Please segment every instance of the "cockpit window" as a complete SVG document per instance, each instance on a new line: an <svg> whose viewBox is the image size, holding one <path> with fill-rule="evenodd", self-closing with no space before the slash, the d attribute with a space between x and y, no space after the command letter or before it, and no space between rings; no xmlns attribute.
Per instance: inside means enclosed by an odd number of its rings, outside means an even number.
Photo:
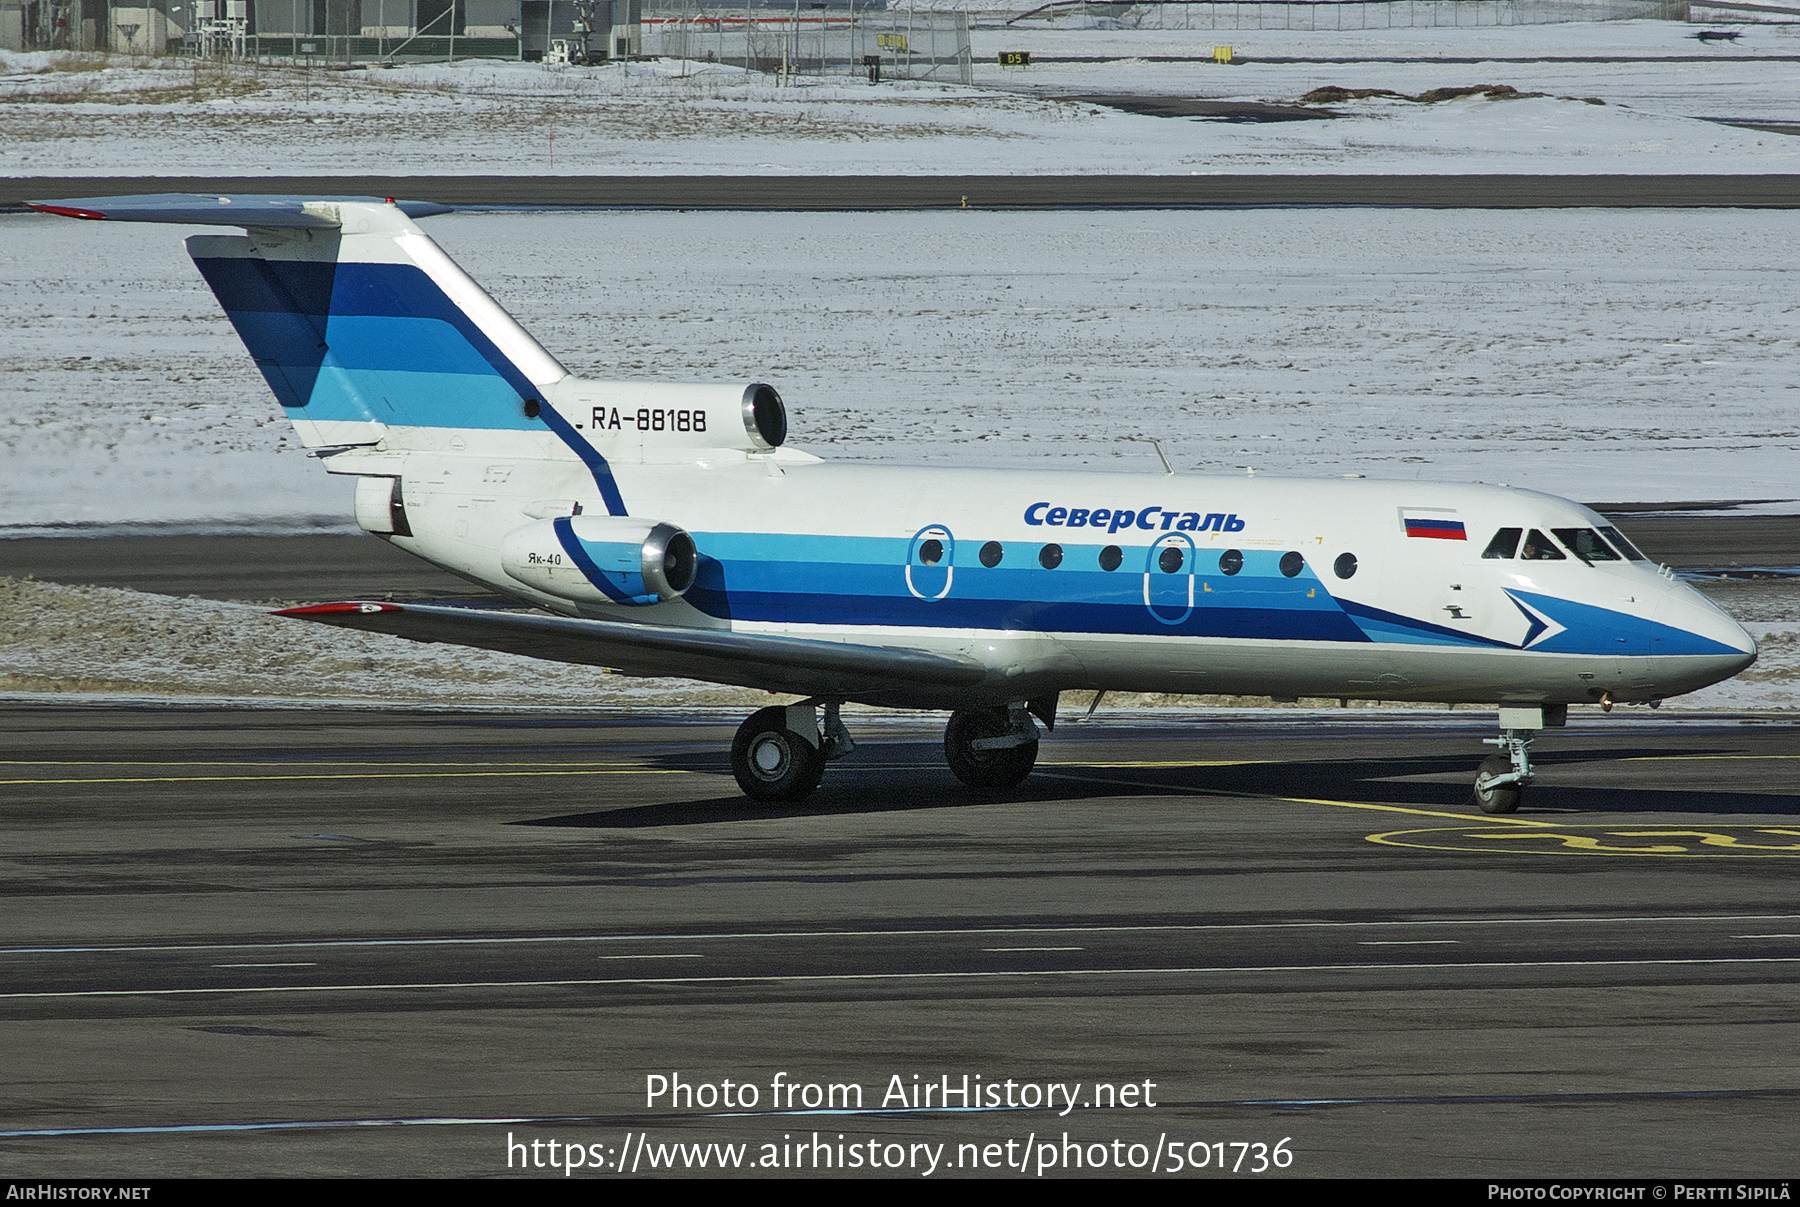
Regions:
<svg viewBox="0 0 1800 1207"><path fill-rule="evenodd" d="M1616 561L1622 559L1594 530L1586 528L1557 528L1552 531L1562 543L1581 560L1590 565L1596 561Z"/></svg>
<svg viewBox="0 0 1800 1207"><path fill-rule="evenodd" d="M1513 557L1523 531L1520 527L1501 528L1489 543L1481 556L1485 559L1509 559Z"/></svg>
<svg viewBox="0 0 1800 1207"><path fill-rule="evenodd" d="M1617 550L1631 561L1651 561L1629 542L1615 527L1603 526L1598 530L1610 543Z"/></svg>
<svg viewBox="0 0 1800 1207"><path fill-rule="evenodd" d="M1533 529L1528 533L1518 556L1523 560L1566 560L1566 556L1540 531Z"/></svg>

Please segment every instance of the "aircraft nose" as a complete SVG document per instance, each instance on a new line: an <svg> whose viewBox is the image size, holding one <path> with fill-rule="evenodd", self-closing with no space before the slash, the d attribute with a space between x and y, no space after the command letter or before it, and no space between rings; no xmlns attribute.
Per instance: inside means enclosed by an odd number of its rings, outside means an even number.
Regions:
<svg viewBox="0 0 1800 1207"><path fill-rule="evenodd" d="M1667 595L1658 610L1658 622L1682 630L1697 639L1693 653L1706 658L1709 670L1716 674L1715 681L1735 675L1748 667L1756 660L1758 649L1755 639L1731 616L1692 586L1684 583Z"/></svg>

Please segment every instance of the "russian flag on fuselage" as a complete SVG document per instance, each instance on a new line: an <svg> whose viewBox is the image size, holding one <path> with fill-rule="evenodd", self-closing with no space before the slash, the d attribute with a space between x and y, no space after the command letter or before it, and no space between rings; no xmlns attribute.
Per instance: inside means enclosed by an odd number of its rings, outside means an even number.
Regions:
<svg viewBox="0 0 1800 1207"><path fill-rule="evenodd" d="M1467 539L1464 525L1461 521L1404 517L1405 534L1409 537L1454 540L1462 541Z"/></svg>

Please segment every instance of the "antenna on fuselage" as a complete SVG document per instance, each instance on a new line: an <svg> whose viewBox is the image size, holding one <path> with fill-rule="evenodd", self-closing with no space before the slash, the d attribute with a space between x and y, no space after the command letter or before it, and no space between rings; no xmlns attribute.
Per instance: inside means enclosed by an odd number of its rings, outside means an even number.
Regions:
<svg viewBox="0 0 1800 1207"><path fill-rule="evenodd" d="M1151 443L1167 475L1174 476L1175 471L1159 439L1146 437L1123 437L1124 440Z"/></svg>

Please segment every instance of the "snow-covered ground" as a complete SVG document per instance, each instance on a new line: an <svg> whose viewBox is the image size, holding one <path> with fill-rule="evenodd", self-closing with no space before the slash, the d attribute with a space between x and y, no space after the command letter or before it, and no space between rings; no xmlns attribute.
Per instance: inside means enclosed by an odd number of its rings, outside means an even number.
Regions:
<svg viewBox="0 0 1800 1207"><path fill-rule="evenodd" d="M844 214L466 213L431 219L426 228L576 373L616 378L773 381L791 404L793 442L827 456L919 462L1155 466L1146 438L1161 439L1179 470L1500 481L1591 501L1800 498L1800 218L1791 212L1270 210L1217 212ZM0 219L0 512L0 530L71 522L260 523L280 528L349 521L346 487L306 458L171 227L97 224L21 214Z"/></svg>
<svg viewBox="0 0 1800 1207"><path fill-rule="evenodd" d="M138 592L0 578L0 695L361 701L400 704L483 705L591 708L761 706L769 695L678 680L630 680L592 668L462 648L432 646L272 617L265 607L197 599L181 600Z"/></svg>
<svg viewBox="0 0 1800 1207"><path fill-rule="evenodd" d="M875 87L840 76L777 89L769 76L681 60L568 69L493 60L344 72L0 52L0 173L12 176L206 174L499 173L708 174L1410 172L1800 172L1800 139L1700 121L1701 116L1800 121L1800 64L1778 60L1800 52L1800 26L1750 25L1739 42L1701 45L1681 22L1645 21L1492 28L1347 31L1343 32L979 29L973 34L977 87L891 82ZM1473 98L1430 104L1378 99L1344 104L1338 120L1250 124L1150 117L1053 98L1058 94L1133 93L1290 102L1323 85L1418 92L1474 84L1501 84L1549 96L1509 100ZM1422 63L1157 63L1154 56L1208 56L1225 41L1246 57L1423 57ZM1499 59L1588 55L1659 56L1653 63L1503 62ZM1023 71L999 69L993 56L1001 49L1032 50L1039 64ZM1113 55L1104 63L1051 63L1044 58Z"/></svg>

